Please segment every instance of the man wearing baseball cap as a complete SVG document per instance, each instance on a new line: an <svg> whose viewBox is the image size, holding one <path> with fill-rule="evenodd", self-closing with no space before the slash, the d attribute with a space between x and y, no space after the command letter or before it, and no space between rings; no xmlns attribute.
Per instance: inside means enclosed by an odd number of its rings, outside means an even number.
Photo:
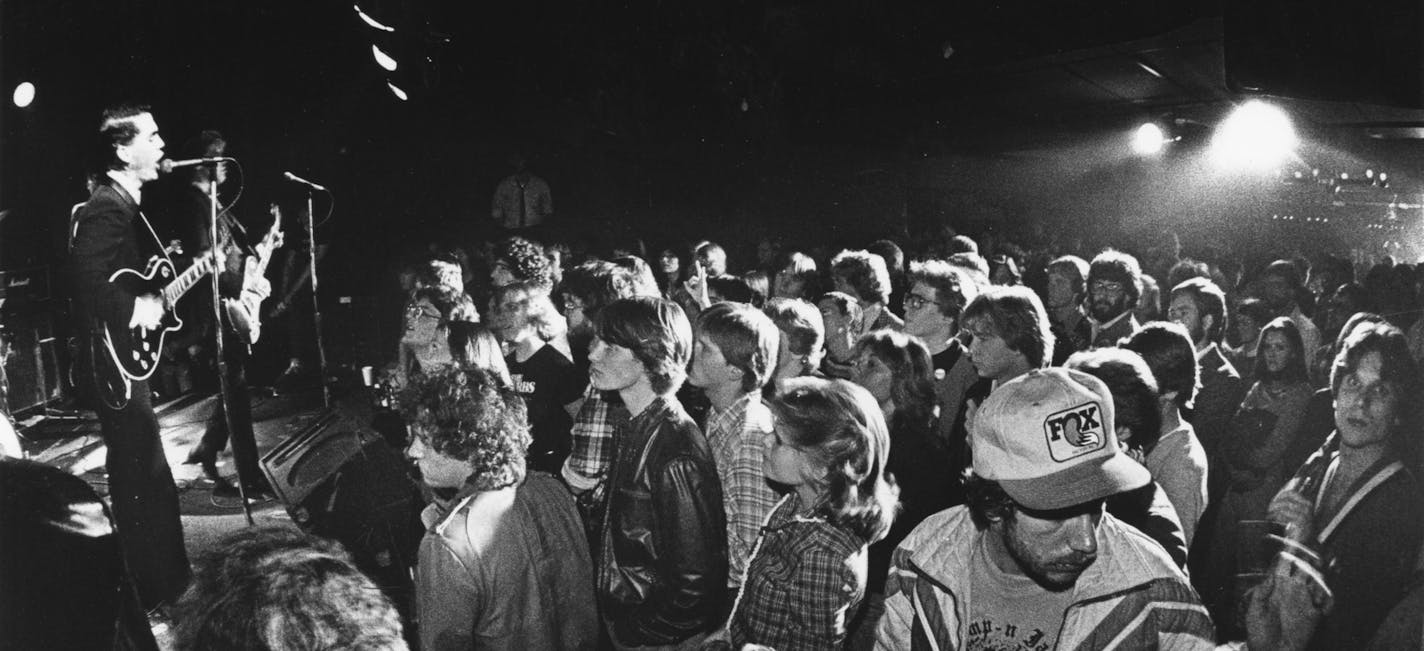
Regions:
<svg viewBox="0 0 1424 651"><path fill-rule="evenodd" d="M1146 485L1151 479L1146 469L1123 453L1115 433L1112 395L1101 381L1080 371L1053 368L1033 370L1000 386L984 401L971 433L974 467L966 479L968 503L929 517L895 551L887 587L886 611L877 631L877 649L1006 649L1041 651L1052 649L1212 649L1214 632L1210 617L1187 581L1159 545L1104 512L1105 498Z"/></svg>

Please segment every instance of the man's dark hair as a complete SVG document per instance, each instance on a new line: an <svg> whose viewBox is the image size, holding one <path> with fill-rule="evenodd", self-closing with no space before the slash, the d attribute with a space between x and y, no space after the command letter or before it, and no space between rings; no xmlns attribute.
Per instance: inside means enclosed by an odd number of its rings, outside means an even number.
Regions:
<svg viewBox="0 0 1424 651"><path fill-rule="evenodd" d="M1220 343L1227 328L1226 298L1223 292L1210 278L1197 276L1189 278L1174 286L1170 293L1172 297L1182 294L1189 296L1195 304L1200 317L1212 316L1212 325L1205 333L1207 340L1214 343Z"/></svg>
<svg viewBox="0 0 1424 651"><path fill-rule="evenodd" d="M1035 292L1025 286L994 286L987 289L966 306L962 314L962 321L966 323L983 318L988 321L1010 350L1023 354L1032 368L1042 368L1052 359L1055 340L1045 308Z"/></svg>
<svg viewBox="0 0 1424 651"><path fill-rule="evenodd" d="M820 351L824 343L825 334L823 321L819 312L815 306L801 299L774 298L769 301L763 310L780 330L782 337L788 340L788 350L794 355L810 355Z"/></svg>
<svg viewBox="0 0 1424 651"><path fill-rule="evenodd" d="M650 287L637 266L630 262L639 259L630 257L629 264L623 265L601 260L593 260L582 263L569 271L565 276L560 291L567 297L572 297L581 303L586 317L592 321L604 306L617 300L638 296L660 296L655 284Z"/></svg>
<svg viewBox="0 0 1424 651"><path fill-rule="evenodd" d="M1258 328L1261 328L1272 319L1272 313L1270 309L1263 300L1253 297L1242 298L1236 309L1238 319L1244 317L1252 319L1256 323Z"/></svg>
<svg viewBox="0 0 1424 651"><path fill-rule="evenodd" d="M302 533L289 526L269 525L237 529L195 560L192 583L174 607L173 647L182 651L235 650L289 650L330 649L407 650L398 611L376 585L356 568L349 554L336 543Z"/></svg>
<svg viewBox="0 0 1424 651"><path fill-rule="evenodd" d="M976 529L983 531L993 522L1012 518L1018 506L997 481L982 478L970 470L966 470L963 479L967 506Z"/></svg>
<svg viewBox="0 0 1424 651"><path fill-rule="evenodd" d="M1158 406L1159 389L1148 364L1135 352L1121 348L1106 347L1075 353L1065 363L1065 367L1087 373L1103 381L1113 397L1115 426L1127 428L1131 435L1123 442L1126 447L1146 452L1153 449L1161 436L1161 416Z"/></svg>
<svg viewBox="0 0 1424 651"><path fill-rule="evenodd" d="M976 241L972 238L963 234L952 237L948 249L950 255L962 253L977 255L979 254L979 248Z"/></svg>
<svg viewBox="0 0 1424 651"><path fill-rule="evenodd" d="M1211 279L1210 267L1204 262L1189 258L1183 258L1171 267L1167 276L1167 286L1174 289L1185 281L1195 278Z"/></svg>
<svg viewBox="0 0 1424 651"><path fill-rule="evenodd" d="M721 300L749 304L753 303L754 293L749 283L743 278L727 274L707 278L709 292L714 292L721 297Z"/></svg>
<svg viewBox="0 0 1424 651"><path fill-rule="evenodd" d="M864 250L843 250L831 260L831 270L833 277L839 277L855 292L857 298L867 304L887 302L892 288L887 264L883 257Z"/></svg>
<svg viewBox="0 0 1424 651"><path fill-rule="evenodd" d="M150 106L139 104L120 104L105 109L101 116L96 145L96 170L123 170L127 164L118 158L116 150L118 146L131 144L138 131L134 119L141 115L151 113Z"/></svg>
<svg viewBox="0 0 1424 651"><path fill-rule="evenodd" d="M520 483L524 478L526 451L531 440L525 403L519 394L485 369L475 367L467 369L448 368L416 375L402 392L401 409L412 435L423 437L433 450L447 457L470 463L473 469L471 480L481 491L496 490Z"/></svg>
<svg viewBox="0 0 1424 651"><path fill-rule="evenodd" d="M692 342L691 326L681 307L669 300L651 297L637 297L614 301L599 313L595 328L596 336L606 343L629 349L643 366L650 380L652 390L659 395L666 395L676 392L686 378L686 367L690 357Z"/></svg>
<svg viewBox="0 0 1424 651"><path fill-rule="evenodd" d="M533 282L544 287L546 292L552 287L553 279L552 266L542 247L524 238L516 236L503 239L495 247L492 260L506 263L516 280Z"/></svg>
<svg viewBox="0 0 1424 651"><path fill-rule="evenodd" d="M889 272L894 276L905 272L905 256L902 248L892 240L886 239L881 239L867 245L866 250L873 254L880 255L886 263Z"/></svg>
<svg viewBox="0 0 1424 651"><path fill-rule="evenodd" d="M1294 296L1302 289L1302 276L1300 268L1294 261L1281 259L1272 262L1260 273L1263 279L1269 276L1276 276L1285 280L1289 286Z"/></svg>
<svg viewBox="0 0 1424 651"><path fill-rule="evenodd" d="M1142 270L1138 261L1133 255L1112 249L1106 249L1095 257L1090 264L1088 281L1091 289L1092 282L1099 280L1122 283L1127 301L1127 310L1131 311L1137 304L1143 290Z"/></svg>
<svg viewBox="0 0 1424 651"><path fill-rule="evenodd" d="M1120 345L1124 348L1138 354L1146 362L1157 382L1160 393L1176 392L1175 403L1182 409L1191 408L1200 385L1200 366L1196 358L1196 350L1184 325L1172 322L1156 321L1144 325L1142 329L1126 338Z"/></svg>

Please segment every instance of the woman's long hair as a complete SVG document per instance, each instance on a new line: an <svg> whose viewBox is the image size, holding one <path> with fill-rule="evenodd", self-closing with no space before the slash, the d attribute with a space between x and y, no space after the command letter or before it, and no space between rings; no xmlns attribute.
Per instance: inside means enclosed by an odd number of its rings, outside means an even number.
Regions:
<svg viewBox="0 0 1424 651"><path fill-rule="evenodd" d="M892 432L906 431L901 428L911 427L928 430L933 414L936 399L933 381L933 362L927 347L921 340L897 331L887 330L878 330L863 335L856 344L855 356L867 352L887 367L892 374L891 399L894 405L894 412L889 423Z"/></svg>
<svg viewBox="0 0 1424 651"><path fill-rule="evenodd" d="M1257 344L1253 375L1259 381L1272 381L1286 383L1310 382L1305 363L1305 352L1302 338L1296 325L1289 317L1277 317L1262 328ZM1267 337L1271 332L1279 332L1283 334L1291 351L1291 358L1286 367L1277 373L1272 373L1268 369L1264 355L1264 348Z"/></svg>
<svg viewBox="0 0 1424 651"><path fill-rule="evenodd" d="M788 444L808 454L825 473L816 487L825 497L813 510L829 521L850 530L870 543L882 539L888 532L896 511L898 488L884 473L890 445L888 430L876 400L867 390L846 380L829 380L812 377L799 377L782 381L770 401L778 435Z"/></svg>

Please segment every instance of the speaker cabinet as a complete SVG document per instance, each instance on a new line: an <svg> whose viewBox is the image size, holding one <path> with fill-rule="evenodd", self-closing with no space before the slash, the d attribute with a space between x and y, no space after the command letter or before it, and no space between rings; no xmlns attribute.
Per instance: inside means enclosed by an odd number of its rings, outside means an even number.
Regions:
<svg viewBox="0 0 1424 651"><path fill-rule="evenodd" d="M413 479L402 456L381 437L336 408L325 412L311 425L271 450L261 461L264 473L298 526L309 533L341 542L356 560L357 565L405 609L413 587L409 570L415 565L423 529L419 516L424 504L420 487Z"/></svg>

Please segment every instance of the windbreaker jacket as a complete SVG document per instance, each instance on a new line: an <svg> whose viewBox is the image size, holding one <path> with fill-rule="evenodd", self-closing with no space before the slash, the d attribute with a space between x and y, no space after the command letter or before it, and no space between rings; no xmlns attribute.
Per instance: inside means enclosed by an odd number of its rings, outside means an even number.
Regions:
<svg viewBox="0 0 1424 651"><path fill-rule="evenodd" d="M1060 651L1092 651L1118 649L1214 649L1214 629L1208 613L1182 574L1156 543L1105 513L1098 530L1098 558L1076 581L1073 603L1066 609L1056 646ZM887 587L886 610L877 630L876 649L891 651L922 650L955 651L965 648L970 588L970 558L983 533L975 527L967 507L961 505L927 518L895 551Z"/></svg>
<svg viewBox="0 0 1424 651"><path fill-rule="evenodd" d="M615 432L615 455L608 482L608 506L604 519L598 576L599 595L604 618L617 642L627 646L657 646L674 644L716 627L724 613L728 565L722 491L708 443L696 425L673 397L660 397Z"/></svg>

